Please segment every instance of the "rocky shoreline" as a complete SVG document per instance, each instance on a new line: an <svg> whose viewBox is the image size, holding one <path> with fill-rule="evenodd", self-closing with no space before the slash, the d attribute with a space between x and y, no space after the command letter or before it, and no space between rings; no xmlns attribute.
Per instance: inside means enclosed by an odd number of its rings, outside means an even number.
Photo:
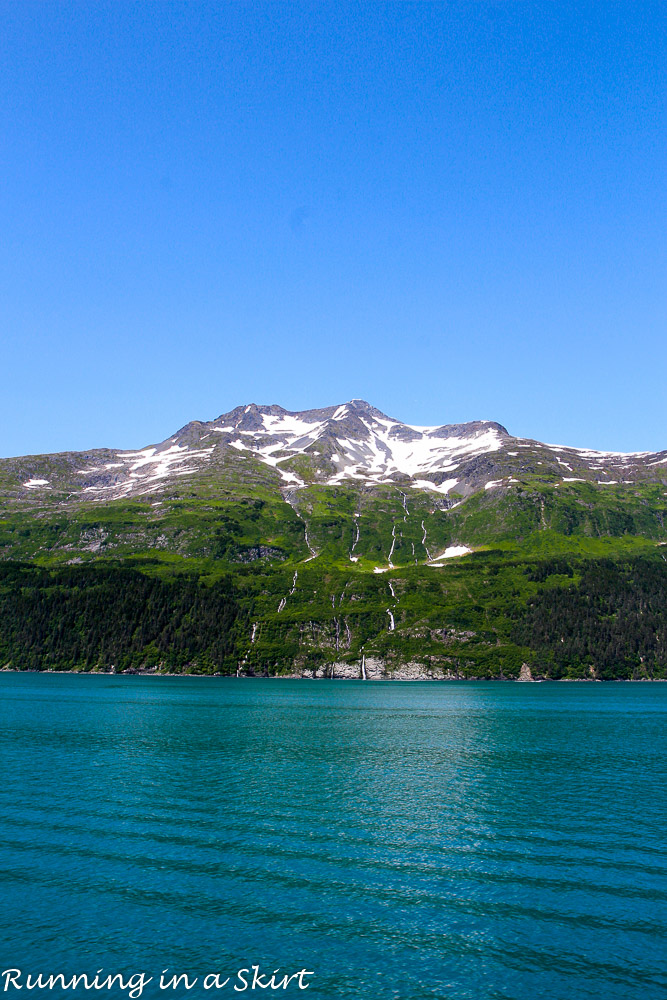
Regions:
<svg viewBox="0 0 667 1000"><path fill-rule="evenodd" d="M667 678L654 678L646 676L638 678L625 678L607 682L594 676L584 677L545 678L533 676L528 665L524 664L518 677L469 677L436 667L429 667L417 662L411 662L387 672L381 659L368 658L358 664L342 662L324 665L314 671L273 674L240 673L232 674L193 672L168 672L153 668L144 670L134 669L123 671L93 669L89 670L66 669L22 670L6 666L0 668L0 673L69 674L84 676L115 677L210 678L268 680L358 680L379 682L410 681L542 683L551 682L562 683L621 683L667 682Z"/></svg>

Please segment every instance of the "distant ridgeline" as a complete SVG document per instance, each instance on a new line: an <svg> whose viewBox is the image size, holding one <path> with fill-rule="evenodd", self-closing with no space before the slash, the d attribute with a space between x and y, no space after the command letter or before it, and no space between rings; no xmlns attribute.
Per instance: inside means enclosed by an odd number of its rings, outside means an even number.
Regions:
<svg viewBox="0 0 667 1000"><path fill-rule="evenodd" d="M244 406L209 423L193 422L163 443L135 452L103 450L0 460L0 666L11 669L188 672L252 675L283 674L326 677L647 679L667 676L667 453L601 453L515 438L496 422L416 428L391 419L362 401L294 414L276 406Z"/></svg>

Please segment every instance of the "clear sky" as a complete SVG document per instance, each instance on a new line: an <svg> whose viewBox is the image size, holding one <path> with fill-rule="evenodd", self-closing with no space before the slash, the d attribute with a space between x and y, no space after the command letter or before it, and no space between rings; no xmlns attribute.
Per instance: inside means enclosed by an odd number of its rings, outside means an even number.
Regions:
<svg viewBox="0 0 667 1000"><path fill-rule="evenodd" d="M251 400L299 410L363 397L392 416L419 425L495 418L514 433L552 442L619 450L667 448L667 4L642 2L310 2L19 2L0 5L0 191L1 455L109 446L134 447L163 439L191 419L208 419Z"/></svg>

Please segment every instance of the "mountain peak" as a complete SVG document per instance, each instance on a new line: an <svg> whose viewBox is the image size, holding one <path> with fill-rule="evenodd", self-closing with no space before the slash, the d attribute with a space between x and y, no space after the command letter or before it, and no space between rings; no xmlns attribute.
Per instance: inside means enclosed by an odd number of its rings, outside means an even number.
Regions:
<svg viewBox="0 0 667 1000"><path fill-rule="evenodd" d="M464 497L478 490L518 487L527 476L545 478L556 483L587 482L601 486L627 484L644 479L666 483L667 452L623 455L546 444L512 437L501 423L485 420L435 426L411 425L388 416L363 399L354 398L344 403L311 410L291 411L279 405L243 404L209 422L192 421L166 440L137 451L102 450L89 453L25 457L12 462L17 490L24 496L46 496L50 490L64 490L72 498L103 501L150 494L193 474L217 476L219 470L251 481L256 475L290 493L309 484L336 486L355 483L366 488L387 485L439 493L452 504L454 494Z"/></svg>

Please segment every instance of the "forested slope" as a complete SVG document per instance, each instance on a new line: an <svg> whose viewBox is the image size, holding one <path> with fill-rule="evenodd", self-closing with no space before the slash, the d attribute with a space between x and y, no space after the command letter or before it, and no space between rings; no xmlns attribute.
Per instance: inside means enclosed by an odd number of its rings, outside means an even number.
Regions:
<svg viewBox="0 0 667 1000"><path fill-rule="evenodd" d="M463 559L437 572L420 566L385 574L348 573L305 566L296 577L249 568L211 580L183 573L161 579L148 564L143 572L117 564L50 569L15 563L0 564L0 663L14 669L193 672L255 675L290 674L327 676L335 663L337 675L359 675L362 656L382 663L385 676L401 676L406 663L420 666L423 675L469 678L517 678L524 663L536 678L622 679L667 677L667 563L660 553L607 559L564 557L525 561L499 551L490 551Z"/></svg>

